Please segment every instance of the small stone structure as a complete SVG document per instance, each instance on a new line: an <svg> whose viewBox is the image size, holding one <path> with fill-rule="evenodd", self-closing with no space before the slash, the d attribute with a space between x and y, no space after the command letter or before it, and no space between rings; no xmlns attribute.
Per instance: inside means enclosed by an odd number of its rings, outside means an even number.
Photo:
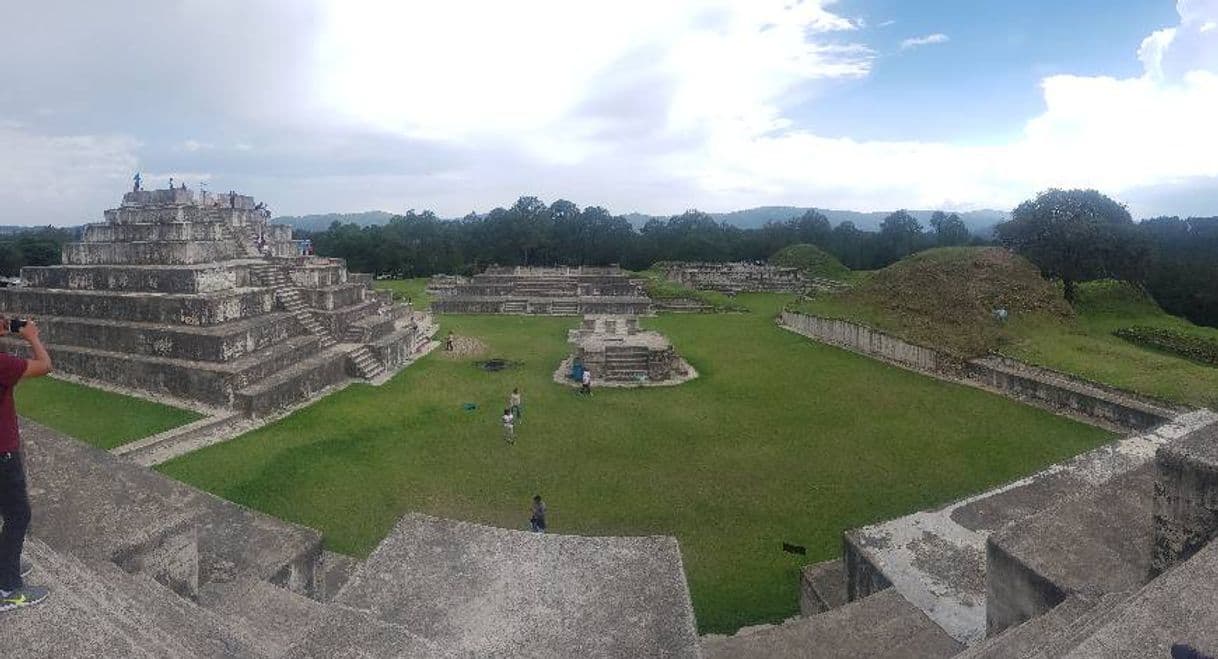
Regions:
<svg viewBox="0 0 1218 659"><path fill-rule="evenodd" d="M658 262L653 267L663 273L666 279L697 290L712 290L726 293L749 292L801 293L809 288L810 282L798 268L774 266L766 263L748 262L711 263L705 262Z"/></svg>
<svg viewBox="0 0 1218 659"><path fill-rule="evenodd" d="M580 327L569 331L568 341L575 349L574 355L559 368L561 373L569 372L569 365L576 360L591 371L598 384L626 383L631 384L674 384L688 380L693 374L693 370L677 353L671 343L659 332L640 330L637 317L614 315L586 315Z"/></svg>
<svg viewBox="0 0 1218 659"><path fill-rule="evenodd" d="M601 267L547 268L531 267L492 267L483 273L468 279L440 276L433 279L428 288L437 295L430 308L437 313L523 314L536 315L623 314L645 315L651 313L651 301L639 281L632 279L617 266Z"/></svg>
<svg viewBox="0 0 1218 659"><path fill-rule="evenodd" d="M37 318L59 373L152 396L169 397L204 407L233 409L257 417L303 401L351 377L375 379L407 362L422 337L411 310L370 289L371 278L351 278L342 260L296 254L289 226L268 224L269 213L251 197L234 193L197 196L185 188L128 191L119 207L105 211L105 222L86 225L82 241L63 245L62 265L22 268L25 286L0 289L0 314ZM23 351L25 342L10 337L0 340L5 349Z"/></svg>

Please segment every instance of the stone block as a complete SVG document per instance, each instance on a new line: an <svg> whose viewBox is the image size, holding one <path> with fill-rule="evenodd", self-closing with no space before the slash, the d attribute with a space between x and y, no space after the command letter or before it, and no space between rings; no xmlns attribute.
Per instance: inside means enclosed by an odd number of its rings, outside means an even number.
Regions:
<svg viewBox="0 0 1218 659"><path fill-rule="evenodd" d="M850 531L843 534L843 559L845 571L847 601L853 601L864 598L891 587L891 583L884 575L881 570L869 561L863 548L863 539L854 532Z"/></svg>
<svg viewBox="0 0 1218 659"><path fill-rule="evenodd" d="M404 516L348 582L333 602L373 613L383 621L406 626L457 656L513 656L698 657L699 643L677 542L667 537L594 537L531 533L411 514Z"/></svg>
<svg viewBox="0 0 1218 659"><path fill-rule="evenodd" d="M192 294L226 291L248 284L248 274L240 267L222 263L191 266L128 266L124 265L74 266L29 266L22 268L21 275L30 288Z"/></svg>
<svg viewBox="0 0 1218 659"><path fill-rule="evenodd" d="M151 224L116 224L102 223L86 225L82 242L91 243L165 241L219 241L226 237L223 224L218 222L172 222Z"/></svg>
<svg viewBox="0 0 1218 659"><path fill-rule="evenodd" d="M14 288L0 289L0 310L34 317L49 316L95 318L126 321L203 326L244 319L271 312L274 307L274 293L266 289L241 289L196 295L165 294L153 295L124 292Z"/></svg>
<svg viewBox="0 0 1218 659"><path fill-rule="evenodd" d="M831 560L805 566L800 570L800 613L804 616L815 615L843 605L848 602L846 587L847 578L844 560L840 559Z"/></svg>
<svg viewBox="0 0 1218 659"><path fill-rule="evenodd" d="M183 597L194 600L199 596L199 567L198 530L193 520L189 520L178 526L160 530L151 537L142 539L137 543L119 548L112 559L120 567L131 574L146 574Z"/></svg>
<svg viewBox="0 0 1218 659"><path fill-rule="evenodd" d="M1136 589L1150 579L1151 531L1151 496L1154 473L1153 464L1146 464L1101 485L1089 488L1019 522L1014 523L989 536L986 547L986 596L987 634L991 636L1050 610L1072 594L1094 596Z"/></svg>
<svg viewBox="0 0 1218 659"><path fill-rule="evenodd" d="M241 252L233 240L215 240L214 241L98 242L64 243L62 250L62 262L69 265L126 264L142 265L182 265L208 263L230 260L238 257Z"/></svg>
<svg viewBox="0 0 1218 659"><path fill-rule="evenodd" d="M351 283L322 287L300 289L301 295L307 305L314 309L331 311L348 307L365 301L367 289L361 285Z"/></svg>
<svg viewBox="0 0 1218 659"><path fill-rule="evenodd" d="M1152 572L1156 575L1189 558L1218 535L1218 422L1197 430L1171 444L1159 448L1156 455L1156 472L1154 486L1154 544L1152 560Z"/></svg>
<svg viewBox="0 0 1218 659"><path fill-rule="evenodd" d="M82 318L43 316L38 318L42 338L50 346L71 346L136 355L209 362L228 362L264 350L288 338L302 333L299 322L287 312L275 312L264 315L207 327L155 324Z"/></svg>

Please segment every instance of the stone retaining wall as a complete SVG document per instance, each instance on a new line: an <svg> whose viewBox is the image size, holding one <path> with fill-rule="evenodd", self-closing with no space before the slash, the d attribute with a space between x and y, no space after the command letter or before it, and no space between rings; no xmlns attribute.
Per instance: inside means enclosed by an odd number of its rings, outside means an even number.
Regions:
<svg viewBox="0 0 1218 659"><path fill-rule="evenodd" d="M780 325L801 335L908 368L940 377L946 377L1056 411L1084 417L1105 424L1132 430L1144 430L1169 420L1179 411L1158 403L1141 399L1133 394L1047 369L1030 365L1005 357L991 356L965 361L937 350L908 342L867 326L839 319L831 319L784 311L779 318Z"/></svg>

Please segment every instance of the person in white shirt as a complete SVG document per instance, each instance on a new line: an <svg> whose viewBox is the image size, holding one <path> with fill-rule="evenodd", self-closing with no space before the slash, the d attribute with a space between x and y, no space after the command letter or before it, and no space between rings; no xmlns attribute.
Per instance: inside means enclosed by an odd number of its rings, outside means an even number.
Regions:
<svg viewBox="0 0 1218 659"><path fill-rule="evenodd" d="M585 367L582 377L581 394L591 395L592 376L590 370Z"/></svg>
<svg viewBox="0 0 1218 659"><path fill-rule="evenodd" d="M504 440L510 444L514 444L514 424L515 420L510 409L505 408L502 415L503 432Z"/></svg>

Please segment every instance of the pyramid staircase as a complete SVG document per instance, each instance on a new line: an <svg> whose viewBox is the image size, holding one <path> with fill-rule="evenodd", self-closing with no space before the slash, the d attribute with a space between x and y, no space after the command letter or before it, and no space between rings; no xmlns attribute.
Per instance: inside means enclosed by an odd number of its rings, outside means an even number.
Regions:
<svg viewBox="0 0 1218 659"><path fill-rule="evenodd" d="M283 268L271 263L260 263L250 267L251 273L261 285L271 288L278 303L292 315L308 333L318 337L320 348L325 349L333 346L337 343L331 333L318 322L303 299L299 290L293 284L290 277Z"/></svg>
<svg viewBox="0 0 1218 659"><path fill-rule="evenodd" d="M648 374L649 353L646 347L632 346L624 346L622 347L607 347L605 355L606 363L605 372L602 376L606 380L630 381L647 378Z"/></svg>

